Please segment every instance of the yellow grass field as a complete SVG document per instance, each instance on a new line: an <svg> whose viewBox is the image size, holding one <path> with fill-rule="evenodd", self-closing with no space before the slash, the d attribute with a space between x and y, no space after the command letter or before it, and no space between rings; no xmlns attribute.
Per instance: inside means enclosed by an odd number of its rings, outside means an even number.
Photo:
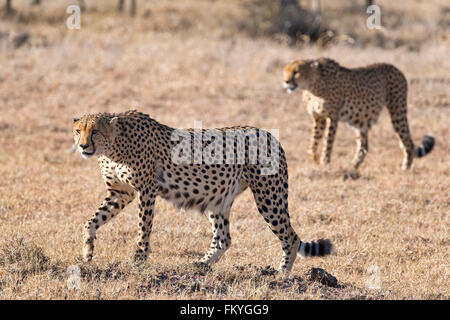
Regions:
<svg viewBox="0 0 450 320"><path fill-rule="evenodd" d="M275 36L252 36L240 27L250 20L245 4L251 5L252 1L139 1L136 17L116 13L114 1L87 1L88 11L82 14L81 29L66 29L66 7L75 1L44 1L40 7L29 7L29 1L16 0L13 4L17 13L0 19L0 299L450 299L450 220L450 68L449 7L446 1L401 1L403 7L392 1L377 1L385 11L403 12L396 24L387 13L388 27L380 31L365 29L366 14L352 15L355 33L365 35L370 39L379 37L399 39L405 43L389 48L372 44L358 46L339 41L324 47L312 45L290 46ZM192 266L208 250L211 234L207 218L195 212L181 212L162 199L157 199L155 220L151 239L153 251L145 265L137 267L132 263L137 233L137 206L135 202L98 232L93 262L81 263L82 227L103 199L105 192L96 159L83 160L79 153L69 153L72 143L72 118L88 113L124 111L135 108L172 127L189 128L201 120L204 128L247 125L280 130L279 139L286 152L289 169L289 204L292 225L303 240L309 241L324 237L333 240L335 252L326 258L297 259L290 275L275 275L269 266L277 268L281 254L280 244L257 211L252 195L248 190L236 200L231 215L232 246L210 271ZM301 93L287 94L282 88L282 67L293 59L329 56L349 68L376 62L390 62L403 71L409 81L408 118L414 142L419 144L424 134L433 133L437 141L432 154L414 161L413 169L404 173L400 168L403 155L386 110L369 134L370 149L357 180L342 180L341 170L349 167L355 148L355 133L343 123L339 127L329 167L316 166L306 153L313 124L301 103ZM331 287L310 279L309 274L312 267L322 268L338 279L338 287ZM322 1L333 18L329 23L338 28L347 21L337 19L340 1ZM15 49L11 42L14 36L24 31L30 34L28 42Z"/></svg>

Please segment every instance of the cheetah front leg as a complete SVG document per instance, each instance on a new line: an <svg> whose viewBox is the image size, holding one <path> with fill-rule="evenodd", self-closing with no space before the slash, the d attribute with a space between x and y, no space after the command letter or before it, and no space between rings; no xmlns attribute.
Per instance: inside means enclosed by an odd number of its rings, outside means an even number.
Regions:
<svg viewBox="0 0 450 320"><path fill-rule="evenodd" d="M135 195L134 191L132 189L125 186L120 186L120 188L112 188L107 190L107 194L104 200L97 210L92 218L88 220L84 227L84 238L83 259L87 262L93 259L94 241L96 237L96 233L98 229L109 221L115 216L128 204L134 199Z"/></svg>
<svg viewBox="0 0 450 320"><path fill-rule="evenodd" d="M155 203L157 186L156 183L152 183L143 190L139 192L139 201L138 205L139 217L138 227L139 229L137 241L137 246L134 258L135 263L141 263L145 261L151 251L150 241L150 237L152 229L154 213L154 207Z"/></svg>
<svg viewBox="0 0 450 320"><path fill-rule="evenodd" d="M208 218L210 222L212 227L212 231L213 235L209 251L205 255L200 261L202 263L211 264L217 262L220 258L231 245L231 239L229 227L229 210L226 210L226 214L219 212L211 212Z"/></svg>
<svg viewBox="0 0 450 320"><path fill-rule="evenodd" d="M324 130L325 132L326 122L326 118L318 115L314 113L312 116L313 120L313 124L314 126L312 131L311 140L310 146L308 150L308 154L309 154L315 163L319 164L319 156L317 153L318 146L323 136Z"/></svg>
<svg viewBox="0 0 450 320"><path fill-rule="evenodd" d="M359 130L357 133L357 146L355 156L353 162L353 167L356 171L357 170L364 160L368 151L368 131L366 130Z"/></svg>
<svg viewBox="0 0 450 320"><path fill-rule="evenodd" d="M326 164L330 163L332 149L337 129L338 123L338 117L336 116L331 116L327 118L327 131L325 143L323 147L323 150L321 160L321 164L325 165Z"/></svg>

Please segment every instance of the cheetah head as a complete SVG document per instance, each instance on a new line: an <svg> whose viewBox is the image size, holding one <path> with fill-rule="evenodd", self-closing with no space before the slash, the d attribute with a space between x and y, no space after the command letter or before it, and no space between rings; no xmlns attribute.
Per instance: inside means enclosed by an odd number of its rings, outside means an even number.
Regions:
<svg viewBox="0 0 450 320"><path fill-rule="evenodd" d="M117 124L118 118L116 117L110 118L99 115L85 115L84 117L73 119L73 133L76 146L78 150L85 159L89 158L95 154L98 155L103 155L107 153L117 134Z"/></svg>
<svg viewBox="0 0 450 320"><path fill-rule="evenodd" d="M313 77L318 66L318 62L313 60L298 60L290 63L284 67L284 79L283 86L289 94L299 88L302 89L307 89L313 79Z"/></svg>

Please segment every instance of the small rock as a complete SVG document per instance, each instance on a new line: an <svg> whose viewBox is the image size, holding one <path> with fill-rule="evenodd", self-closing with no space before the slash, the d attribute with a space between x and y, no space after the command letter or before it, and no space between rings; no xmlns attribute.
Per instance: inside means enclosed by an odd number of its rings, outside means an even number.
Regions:
<svg viewBox="0 0 450 320"><path fill-rule="evenodd" d="M336 278L329 273L324 270L320 268L311 268L308 273L308 277L310 281L315 281L330 287L336 287L338 286L338 282Z"/></svg>

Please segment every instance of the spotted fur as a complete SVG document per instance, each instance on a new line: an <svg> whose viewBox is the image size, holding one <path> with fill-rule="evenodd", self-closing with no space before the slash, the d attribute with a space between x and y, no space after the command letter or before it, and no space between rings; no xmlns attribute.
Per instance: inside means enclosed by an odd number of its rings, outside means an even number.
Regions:
<svg viewBox="0 0 450 320"><path fill-rule="evenodd" d="M172 152L177 144L186 142L173 139L174 129L159 123L147 115L134 111L119 114L104 114L87 115L74 120L73 130L75 141L79 150L84 157L97 156L107 193L106 197L93 216L85 225L84 244L84 258L88 261L92 259L95 239L98 228L109 221L137 196L139 207L139 231L135 256L136 261L144 261L151 251L150 238L153 222L155 197L159 196L171 202L178 208L199 210L207 215L212 227L212 238L210 249L200 261L209 264L216 262L231 245L230 224L230 211L235 198L250 186L259 211L272 231L280 239L283 255L279 268L290 271L298 251L304 256L321 256L331 253L332 246L328 239L310 243L300 241L291 225L288 210L288 177L287 166L284 152L276 139L265 131L250 127L236 127L216 129L221 132L237 129L249 135L241 146L235 139L233 153L238 160L238 152L245 152L245 161L241 163L214 163L213 159L204 159L199 163L182 163L174 162ZM252 155L250 144L253 138L259 139L263 134L267 142L267 150L270 155L273 141L279 149L279 168L274 172L266 174L267 164L248 161ZM214 147L224 142L214 139L206 139L205 134L199 146L191 141L194 158L199 148ZM193 138L196 132L190 128L187 133ZM224 145L223 152L229 151Z"/></svg>
<svg viewBox="0 0 450 320"><path fill-rule="evenodd" d="M326 164L330 162L332 148L339 120L344 122L356 130L357 136L357 147L352 169L357 170L362 163L368 151L368 132L372 125L376 123L384 105L388 108L393 126L404 152L402 168L407 170L411 167L414 156L421 157L427 154L434 148L434 136L425 136L422 145L416 148L411 138L407 118L407 81L402 72L392 65L384 63L375 64L364 67L351 69L343 67L333 60L325 58L314 60L303 60L295 61L285 66L284 71L284 87L290 92L298 88L303 90L302 96L303 102L312 118L314 125L310 146L308 152L315 162ZM326 136L322 155L320 162L317 152L319 143L324 135Z"/></svg>

